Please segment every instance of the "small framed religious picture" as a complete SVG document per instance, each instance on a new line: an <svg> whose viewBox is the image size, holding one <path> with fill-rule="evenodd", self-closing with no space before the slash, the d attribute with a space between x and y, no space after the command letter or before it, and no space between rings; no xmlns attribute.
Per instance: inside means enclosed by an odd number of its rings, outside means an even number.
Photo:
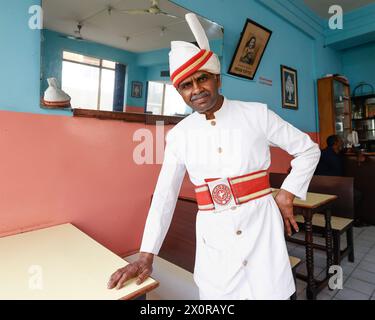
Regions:
<svg viewBox="0 0 375 320"><path fill-rule="evenodd" d="M298 110L298 87L297 74L297 70L281 65L281 76L282 98L282 107L292 109Z"/></svg>
<svg viewBox="0 0 375 320"><path fill-rule="evenodd" d="M142 96L142 89L143 85L142 82L136 81L132 81L131 97L137 98L141 98Z"/></svg>
<svg viewBox="0 0 375 320"><path fill-rule="evenodd" d="M228 74L253 80L269 41L272 33L273 32L248 18L244 27L229 69Z"/></svg>

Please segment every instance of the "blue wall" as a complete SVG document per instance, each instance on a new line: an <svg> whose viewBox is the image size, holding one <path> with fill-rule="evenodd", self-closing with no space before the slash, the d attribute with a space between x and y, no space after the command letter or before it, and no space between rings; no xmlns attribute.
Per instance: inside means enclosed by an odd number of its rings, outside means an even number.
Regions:
<svg viewBox="0 0 375 320"><path fill-rule="evenodd" d="M327 26L324 33L326 38L325 45L341 50L345 50L356 46L360 46L370 42L375 42L375 1L365 6L362 6L355 10L346 13L344 17L344 25L342 30L331 30Z"/></svg>
<svg viewBox="0 0 375 320"><path fill-rule="evenodd" d="M344 51L342 55L342 61L344 73L349 79L351 85L352 91L359 82L366 82L370 84L375 88L375 42L373 42L368 44L357 47L350 49ZM369 93L370 86L367 86L362 89L364 89L363 94ZM356 94L360 94L359 90Z"/></svg>
<svg viewBox="0 0 375 320"><path fill-rule="evenodd" d="M317 131L316 123L315 82L314 40L310 37L293 26L284 19L272 13L265 7L256 1L252 0L238 0L234 6L232 1L202 0L174 0L172 1L207 18L218 23L224 27L224 46L222 71L223 75L223 94L229 98L265 102L285 119L305 131L312 132ZM226 73L229 68L235 49L245 22L248 17L273 31L271 39L263 57L261 64L253 81L245 80L227 75ZM299 111L281 108L281 90L280 67L281 63L298 70ZM260 84L259 77L264 77L273 81L273 87Z"/></svg>
<svg viewBox="0 0 375 320"><path fill-rule="evenodd" d="M224 44L222 60L223 70L223 93L229 98L265 102L280 115L301 129L309 132L317 131L316 96L316 79L327 73L337 73L342 71L341 62L346 63L349 52L344 53L342 61L340 53L332 49L324 48L324 38L318 39L294 24L267 7L265 3L282 3L278 1L258 0L237 0L235 6L231 0L174 0L173 2L182 6L220 24L224 27ZM40 0L16 0L7 2L0 12L0 34L2 42L2 49L0 53L1 68L0 81L0 108L7 110L41 113L58 114L62 111L47 110L41 109L39 103L40 81L40 31L28 29L28 10L31 5L40 4ZM227 71L245 21L248 17L272 30L273 34L254 81L245 80L227 75ZM281 94L280 67L281 63L298 70L299 98L300 104L298 112L281 108ZM144 73L144 78L158 73L155 68L164 68L165 64L161 63ZM273 87L266 86L259 83L260 76L273 80ZM296 3L295 7L303 5L302 1L287 0L288 3ZM128 100L128 105L137 105L138 101ZM318 18L314 18L318 27L320 22ZM139 80L139 73L134 77ZM360 80L365 80L363 75Z"/></svg>
<svg viewBox="0 0 375 320"><path fill-rule="evenodd" d="M30 6L35 5L40 5L40 0L17 0L15 1L9 1L1 6L0 15L0 38L1 42L0 59L0 109L5 110L42 113L51 113L40 108L39 97L40 75L40 30L31 30L28 25L29 18L31 17L28 12Z"/></svg>

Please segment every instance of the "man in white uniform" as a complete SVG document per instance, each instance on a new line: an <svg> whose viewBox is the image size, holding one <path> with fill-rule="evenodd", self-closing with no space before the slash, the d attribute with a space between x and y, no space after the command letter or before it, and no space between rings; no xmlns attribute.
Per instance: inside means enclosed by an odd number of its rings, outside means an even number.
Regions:
<svg viewBox="0 0 375 320"><path fill-rule="evenodd" d="M186 103L196 111L177 124L167 135L164 161L158 180L146 223L138 260L116 271L110 278L108 288L121 288L129 278L138 277L137 283L141 283L151 274L153 257L158 254L170 224L186 169L195 187L198 209L196 227L196 258L194 278L199 290L201 299L287 299L296 292L284 236L284 225L288 234L291 235L291 225L298 232L298 227L293 216L293 198L305 199L309 183L320 157L319 147L307 135L283 120L264 104L229 100L219 94L220 82L220 64L217 56L210 50L208 40L195 14L187 14L186 18L199 46L187 42L175 41L171 43L170 66L172 82ZM270 165L270 146L278 146L294 156L291 171L274 200L268 181L267 169Z"/></svg>

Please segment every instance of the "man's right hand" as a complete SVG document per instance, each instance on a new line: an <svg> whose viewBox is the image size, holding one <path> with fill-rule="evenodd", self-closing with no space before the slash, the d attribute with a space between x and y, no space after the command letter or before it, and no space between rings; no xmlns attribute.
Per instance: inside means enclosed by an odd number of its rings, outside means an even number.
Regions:
<svg viewBox="0 0 375 320"><path fill-rule="evenodd" d="M122 288L125 282L133 278L138 277L136 284L138 285L144 282L146 278L150 276L152 272L152 265L154 256L152 253L148 253L142 252L139 257L135 262L129 264L113 273L108 283L108 289L116 288L117 290Z"/></svg>

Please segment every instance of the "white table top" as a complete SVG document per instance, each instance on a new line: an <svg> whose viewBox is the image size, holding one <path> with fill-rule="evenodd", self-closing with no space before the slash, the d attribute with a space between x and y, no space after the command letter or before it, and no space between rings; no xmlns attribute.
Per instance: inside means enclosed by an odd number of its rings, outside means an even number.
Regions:
<svg viewBox="0 0 375 320"><path fill-rule="evenodd" d="M87 300L106 300L129 299L149 291L158 286L158 282L150 278L140 285L136 285L136 279L129 280L127 284L120 290L106 288L110 275L119 268L124 266L128 263L98 243L71 224L64 224L48 228L0 238L0 300L13 299L28 299L35 300L39 299L54 300L58 299Z"/></svg>

